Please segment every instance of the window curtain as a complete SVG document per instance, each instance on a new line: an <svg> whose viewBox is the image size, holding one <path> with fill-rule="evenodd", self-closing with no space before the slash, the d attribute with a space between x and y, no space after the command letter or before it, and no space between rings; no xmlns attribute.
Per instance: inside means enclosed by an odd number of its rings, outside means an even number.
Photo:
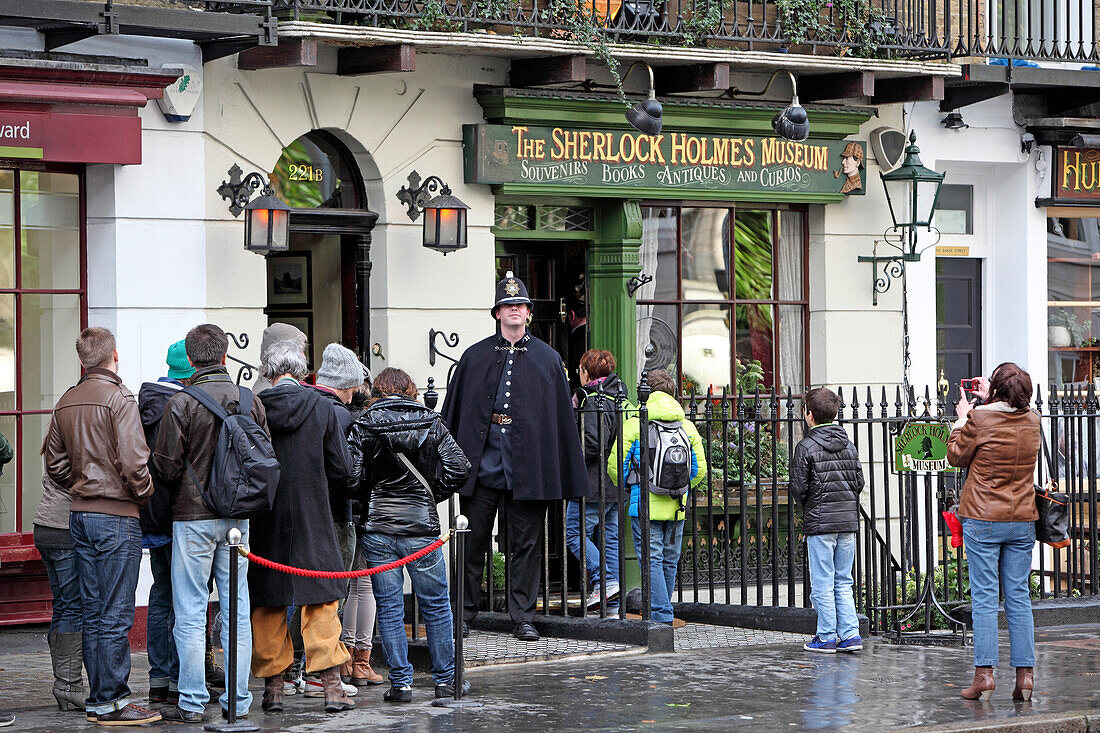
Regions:
<svg viewBox="0 0 1100 733"><path fill-rule="evenodd" d="M778 299L783 300L803 300L804 213L799 211L779 211L778 260ZM784 389L788 387L794 392L799 393L805 390L804 317L803 306L779 306L779 383Z"/></svg>
<svg viewBox="0 0 1100 733"><path fill-rule="evenodd" d="M656 292L657 284L656 273L660 226L659 209L643 209L642 234L642 241L640 249L640 273L652 275L653 279L645 284L636 291L635 296L638 301L652 299ZM649 343L654 305L639 304L636 311L637 325L636 333L637 337L636 348L637 368L634 377L635 383L639 380L646 362L645 348Z"/></svg>

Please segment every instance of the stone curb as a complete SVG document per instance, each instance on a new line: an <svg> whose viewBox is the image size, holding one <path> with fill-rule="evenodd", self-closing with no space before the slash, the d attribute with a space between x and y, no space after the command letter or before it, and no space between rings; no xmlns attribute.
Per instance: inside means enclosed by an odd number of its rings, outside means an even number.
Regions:
<svg viewBox="0 0 1100 733"><path fill-rule="evenodd" d="M776 606L748 606L700 603L675 603L675 616L689 622L811 635L816 634L817 622L816 612L811 608L796 608ZM858 614L861 636L865 638L869 637L869 621L865 615Z"/></svg>
<svg viewBox="0 0 1100 733"><path fill-rule="evenodd" d="M1078 713L1040 714L1032 716L1007 718L904 728L915 733L1094 733L1100 732L1100 715ZM984 703L974 702L976 706Z"/></svg>

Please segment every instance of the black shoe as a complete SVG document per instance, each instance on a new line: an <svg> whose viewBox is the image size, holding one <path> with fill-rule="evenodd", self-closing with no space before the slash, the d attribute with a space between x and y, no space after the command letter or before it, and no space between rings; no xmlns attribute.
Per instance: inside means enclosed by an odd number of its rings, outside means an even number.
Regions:
<svg viewBox="0 0 1100 733"><path fill-rule="evenodd" d="M454 697L454 689L453 684L447 685L435 685L435 696L437 699ZM461 687L461 692L460 697L466 697L469 693L471 688L469 680L463 680Z"/></svg>
<svg viewBox="0 0 1100 733"><path fill-rule="evenodd" d="M535 627L530 622L521 622L516 625L512 636L522 641L531 642L539 641L540 637Z"/></svg>
<svg viewBox="0 0 1100 733"><path fill-rule="evenodd" d="M176 706L168 707L162 711L161 716L164 721L168 723L186 723L195 724L203 722L205 716L201 713L184 710L177 705Z"/></svg>
<svg viewBox="0 0 1100 733"><path fill-rule="evenodd" d="M95 717L98 725L115 726L143 725L142 724L160 721L163 717L160 712L152 711L130 703L124 707L104 714L100 714Z"/></svg>
<svg viewBox="0 0 1100 733"><path fill-rule="evenodd" d="M467 638L470 633L470 629L468 623L465 621L461 621L461 627L462 637Z"/></svg>
<svg viewBox="0 0 1100 733"><path fill-rule="evenodd" d="M225 689L226 680L224 670L218 666L214 653L212 649L208 649L205 658L205 680L208 688ZM212 696L212 699L217 696Z"/></svg>
<svg viewBox="0 0 1100 733"><path fill-rule="evenodd" d="M383 700L387 702L398 703L407 703L412 701L412 687L392 687L383 694Z"/></svg>
<svg viewBox="0 0 1100 733"><path fill-rule="evenodd" d="M162 687L150 687L148 699L151 704L161 704L169 702L169 689L167 685Z"/></svg>

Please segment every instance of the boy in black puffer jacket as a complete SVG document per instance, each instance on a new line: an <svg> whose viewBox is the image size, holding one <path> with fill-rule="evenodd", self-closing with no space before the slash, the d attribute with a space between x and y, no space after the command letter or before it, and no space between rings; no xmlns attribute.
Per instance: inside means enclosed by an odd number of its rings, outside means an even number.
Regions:
<svg viewBox="0 0 1100 733"><path fill-rule="evenodd" d="M859 496L865 483L857 450L842 427L834 423L840 406L840 398L828 388L816 388L805 395L806 416L809 432L796 446L791 464L790 495L804 507L803 528L806 538L811 584L811 596L818 618L816 636L803 647L808 651L831 653L863 649L853 595L853 572L858 524Z"/></svg>

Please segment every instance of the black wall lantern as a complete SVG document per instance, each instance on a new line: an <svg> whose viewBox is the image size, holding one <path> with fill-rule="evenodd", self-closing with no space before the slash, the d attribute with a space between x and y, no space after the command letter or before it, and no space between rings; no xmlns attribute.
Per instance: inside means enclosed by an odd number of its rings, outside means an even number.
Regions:
<svg viewBox="0 0 1100 733"><path fill-rule="evenodd" d="M415 170L408 176L408 186L402 186L395 196L408 207L408 217L415 222L422 212L425 216L423 228L423 246L446 254L467 247L467 212L470 207L453 195L450 187L437 176L430 176L421 183L420 175Z"/></svg>
<svg viewBox="0 0 1100 733"><path fill-rule="evenodd" d="M274 192L263 175L257 172L250 173L242 179L242 169L235 163L228 171L230 178L219 186L217 190L221 197L230 201L229 211L236 217L243 211L245 215L245 237L244 246L246 250L262 254L285 251L289 248L289 207L275 196ZM252 194L258 189L261 195L250 201Z"/></svg>
<svg viewBox="0 0 1100 733"><path fill-rule="evenodd" d="M640 132L650 135L657 135L663 127L663 112L662 105L655 99L655 85L653 69L646 62L638 61L632 64L622 78L623 82L634 68L639 65L643 66L647 69L649 76L649 86L647 99L631 107L625 114L627 121L632 127Z"/></svg>
<svg viewBox="0 0 1100 733"><path fill-rule="evenodd" d="M792 99L790 104L775 115L772 121L773 131L779 136L785 139L798 142L806 140L809 136L810 126L807 112L799 102L796 77L789 70L780 69L773 72L763 89L759 91L744 91L732 86L728 91L729 96L735 97L744 96L764 96L768 91L775 80L780 74L786 74L792 84Z"/></svg>

